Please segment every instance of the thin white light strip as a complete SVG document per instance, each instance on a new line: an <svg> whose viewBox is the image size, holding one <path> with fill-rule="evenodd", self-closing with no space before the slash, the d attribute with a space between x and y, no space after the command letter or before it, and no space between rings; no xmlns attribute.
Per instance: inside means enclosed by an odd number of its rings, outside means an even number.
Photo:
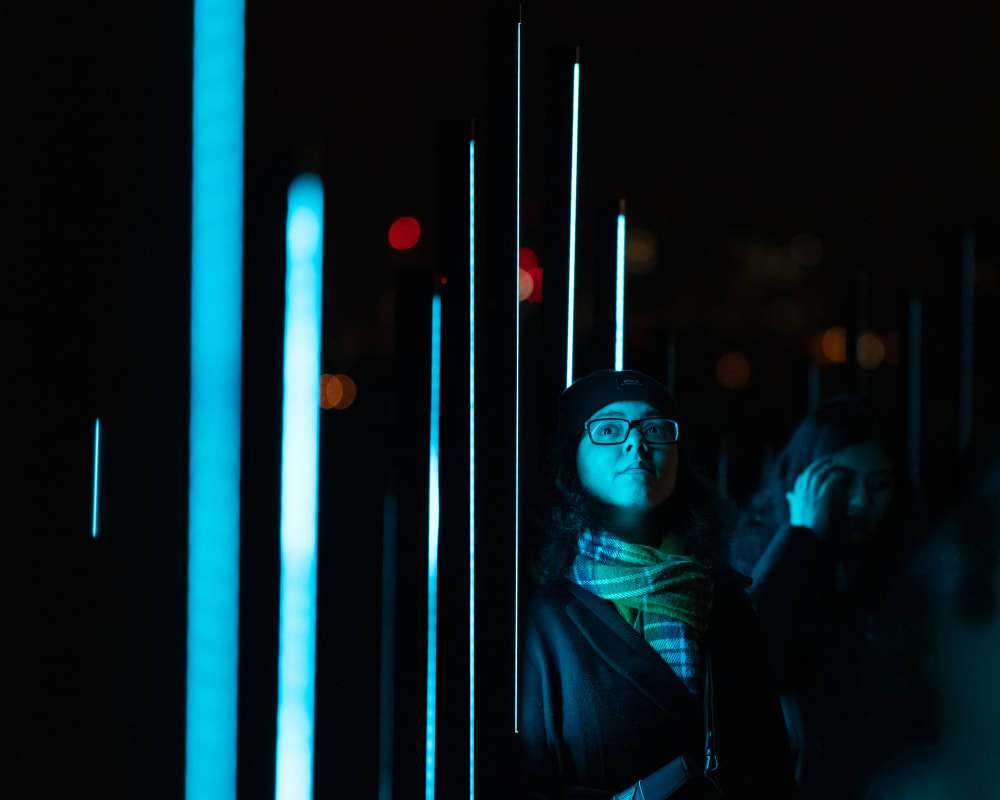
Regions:
<svg viewBox="0 0 1000 800"><path fill-rule="evenodd" d="M475 753L474 749L475 735L475 141L470 139L469 152L469 301L470 368L469 377L469 578L469 696L470 700L469 715L470 724L469 735L469 761L470 799L475 797Z"/></svg>
<svg viewBox="0 0 1000 800"><path fill-rule="evenodd" d="M568 283L566 385L572 384L574 340L576 227L577 201L578 133L580 65L578 59L574 65L571 167L569 254Z"/></svg>
<svg viewBox="0 0 1000 800"><path fill-rule="evenodd" d="M518 607L519 577L519 526L518 519L519 497L519 401L520 349L520 277L519 273L520 231L520 120L521 98L521 25L519 21L517 33L516 169L515 258L515 306L516 310L515 333L515 456L514 536L515 540L514 565L515 574L514 587L514 733L518 732L517 698L518 694L518 640L519 630Z"/></svg>
<svg viewBox="0 0 1000 800"><path fill-rule="evenodd" d="M92 506L92 538L96 538L97 534L98 512L98 497L99 461L100 427L98 418L95 425L94 464L93 497Z"/></svg>
<svg viewBox="0 0 1000 800"><path fill-rule="evenodd" d="M441 297L436 293L432 300L430 428L429 467L428 550L428 622L427 647L426 746L425 800L433 800L435 784L436 701L437 612L437 569L440 503L439 490L439 422L440 392L441 308Z"/></svg>
<svg viewBox="0 0 1000 800"><path fill-rule="evenodd" d="M624 330L624 293L625 273L624 269L625 255L625 213L619 213L617 220L616 275L616 323L615 346L615 370L620 372L623 368Z"/></svg>
<svg viewBox="0 0 1000 800"><path fill-rule="evenodd" d="M314 726L316 625L320 367L322 294L323 188L318 176L306 174L295 179L289 188L286 234L286 301L284 351L280 536L281 570L275 798L279 800L310 800L312 793Z"/></svg>
<svg viewBox="0 0 1000 800"><path fill-rule="evenodd" d="M244 0L194 0L192 130L191 393L189 444L189 519L185 751L185 792L187 800L233 800L236 795L239 565L241 377L244 32Z"/></svg>

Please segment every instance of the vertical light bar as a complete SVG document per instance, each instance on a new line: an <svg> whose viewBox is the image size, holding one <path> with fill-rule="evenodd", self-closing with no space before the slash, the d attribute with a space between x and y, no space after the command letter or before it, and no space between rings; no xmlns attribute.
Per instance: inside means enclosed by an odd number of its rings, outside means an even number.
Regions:
<svg viewBox="0 0 1000 800"><path fill-rule="evenodd" d="M93 496L92 507L92 538L96 538L97 534L98 520L98 499L99 459L100 430L98 417L95 424L94 465Z"/></svg>
<svg viewBox="0 0 1000 800"><path fill-rule="evenodd" d="M191 394L189 444L189 534L185 794L188 800L228 800L236 796L239 535L243 146L244 0L194 0L192 160Z"/></svg>
<svg viewBox="0 0 1000 800"><path fill-rule="evenodd" d="M567 336L566 387L572 383L573 367L575 299L575 262L577 191L579 96L580 68L578 47L574 65L571 155L570 218L569 243Z"/></svg>
<svg viewBox="0 0 1000 800"><path fill-rule="evenodd" d="M919 486L920 482L921 409L922 323L922 298L914 292L909 299L909 312L907 388L908 411L907 422L908 459L914 486Z"/></svg>
<svg viewBox="0 0 1000 800"><path fill-rule="evenodd" d="M469 325L470 349L469 398L469 614L469 696L470 700L469 715L469 762L470 798L474 798L475 790L475 618L475 140L471 139L469 146Z"/></svg>
<svg viewBox="0 0 1000 800"><path fill-rule="evenodd" d="M625 200L620 200L620 212L617 218L616 274L616 323L615 346L615 370L620 372L623 368L624 330L624 289L625 275L624 271L625 253Z"/></svg>
<svg viewBox="0 0 1000 800"><path fill-rule="evenodd" d="M307 173L296 178L289 187L286 232L286 265L280 531L280 608L275 797L279 800L310 800L312 792L315 680L319 420L323 225L323 188L319 177Z"/></svg>
<svg viewBox="0 0 1000 800"><path fill-rule="evenodd" d="M519 20L517 31L517 43L516 142L515 243L514 261L515 289L515 307L516 311L515 326L515 443L514 478L515 489L514 506L514 569L515 573L514 588L514 732L518 733L518 712L517 707L518 685L518 644L519 628L518 605L519 581L519 524L518 520L519 498L519 408L520 344L520 281L519 277L520 227L520 125L521 95L521 24Z"/></svg>
<svg viewBox="0 0 1000 800"><path fill-rule="evenodd" d="M959 451L964 450L969 444L972 434L973 397L974 333L975 244L975 233L971 225L965 229L962 244L961 280L960 297L960 321L959 398L958 421Z"/></svg>
<svg viewBox="0 0 1000 800"><path fill-rule="evenodd" d="M386 488L383 511L383 551L382 598L380 723L379 730L379 800L393 800L393 736L395 669L396 589L397 512L396 499L396 483L393 479Z"/></svg>
<svg viewBox="0 0 1000 800"><path fill-rule="evenodd" d="M439 492L439 462L438 457L439 435L440 381L441 320L441 295L435 294L432 300L431 351L430 443L429 454L428 562L427 692L426 703L426 755L425 800L433 800L435 784L436 701L437 612L437 565L440 503Z"/></svg>

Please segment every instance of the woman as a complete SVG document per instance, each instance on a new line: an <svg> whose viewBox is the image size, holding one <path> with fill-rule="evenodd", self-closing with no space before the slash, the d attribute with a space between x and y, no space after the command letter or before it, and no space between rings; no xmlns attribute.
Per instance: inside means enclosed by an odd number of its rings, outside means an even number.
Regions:
<svg viewBox="0 0 1000 800"><path fill-rule="evenodd" d="M522 652L520 731L527 787L534 796L607 798L618 792L647 798L717 796L716 785L726 797L785 797L794 789L782 717L746 589L749 580L726 567L715 492L690 469L673 399L663 386L640 372L603 370L573 383L560 398L553 498L541 520L542 540L537 563L538 589L530 605ZM687 772L693 776L677 794L670 793Z"/></svg>
<svg viewBox="0 0 1000 800"><path fill-rule="evenodd" d="M753 575L752 593L767 639L796 764L796 777L806 797L865 797L887 773L906 768L906 754L919 752L935 736L933 655L927 621L936 595L924 576L904 571L921 536L911 490L875 415L861 399L847 396L828 401L802 422L775 463L771 478L755 499L732 544L733 564Z"/></svg>

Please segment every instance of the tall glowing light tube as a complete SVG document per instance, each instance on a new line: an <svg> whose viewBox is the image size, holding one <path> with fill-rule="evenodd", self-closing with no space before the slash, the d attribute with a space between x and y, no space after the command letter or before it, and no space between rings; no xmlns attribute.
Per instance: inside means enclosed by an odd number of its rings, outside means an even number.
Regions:
<svg viewBox="0 0 1000 800"><path fill-rule="evenodd" d="M283 389L280 535L280 607L275 799L279 800L311 800L312 794L315 681L318 480L323 221L323 186L318 176L308 174L297 177L289 187L286 232L286 272Z"/></svg>
<svg viewBox="0 0 1000 800"><path fill-rule="evenodd" d="M426 701L426 755L425 800L433 800L435 783L436 705L437 609L437 566L440 507L439 484L439 420L440 398L441 304L440 295L435 294L432 300L431 353L430 443L429 452L428 562L427 694Z"/></svg>
<svg viewBox="0 0 1000 800"><path fill-rule="evenodd" d="M520 289L519 264L520 242L520 125L521 95L521 25L519 21L517 32L516 144L515 241L514 263L515 267L515 305L516 313L515 326L516 350L515 369L515 452L514 469L515 473L514 522L514 538L515 542L514 563L515 569L514 592L514 732L518 733L518 712L517 707L518 685L518 647L519 629L518 606L519 578L519 528L518 519L519 497L519 401L520 349Z"/></svg>
<svg viewBox="0 0 1000 800"><path fill-rule="evenodd" d="M566 386L572 384L574 339L575 281L575 255L576 233L578 152L579 89L580 75L579 50L574 67L571 157L570 219L569 242L567 335Z"/></svg>
<svg viewBox="0 0 1000 800"><path fill-rule="evenodd" d="M470 701L469 714L469 761L470 799L475 795L475 754L474 750L475 734L475 141L470 139L469 152L469 325L470 349L469 386L469 580L469 694Z"/></svg>
<svg viewBox="0 0 1000 800"><path fill-rule="evenodd" d="M93 496L92 507L92 538L96 538L98 525L98 491L99 469L99 456L100 434L99 417L95 424L94 464Z"/></svg>
<svg viewBox="0 0 1000 800"><path fill-rule="evenodd" d="M620 372L623 368L624 330L624 295L625 273L624 267L625 259L625 228L624 199L620 203L620 211L617 220L616 273L616 323L615 346L615 370Z"/></svg>
<svg viewBox="0 0 1000 800"><path fill-rule="evenodd" d="M239 537L240 473L244 34L244 0L194 0L192 160L191 387L189 446L189 533L187 664L185 754L185 792L187 800L231 800L236 794Z"/></svg>

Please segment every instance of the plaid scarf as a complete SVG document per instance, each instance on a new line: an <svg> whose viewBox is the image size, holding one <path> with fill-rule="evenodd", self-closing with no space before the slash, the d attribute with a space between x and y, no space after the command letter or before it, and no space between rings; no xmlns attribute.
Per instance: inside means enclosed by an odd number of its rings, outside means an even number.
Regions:
<svg viewBox="0 0 1000 800"><path fill-rule="evenodd" d="M584 532L578 542L578 554L567 574L567 578L595 595L612 601L625 619L659 654L692 693L698 697L703 687L704 659L700 642L707 630L713 595L713 582L706 569L691 557L665 553L654 547L629 543L605 533Z"/></svg>

